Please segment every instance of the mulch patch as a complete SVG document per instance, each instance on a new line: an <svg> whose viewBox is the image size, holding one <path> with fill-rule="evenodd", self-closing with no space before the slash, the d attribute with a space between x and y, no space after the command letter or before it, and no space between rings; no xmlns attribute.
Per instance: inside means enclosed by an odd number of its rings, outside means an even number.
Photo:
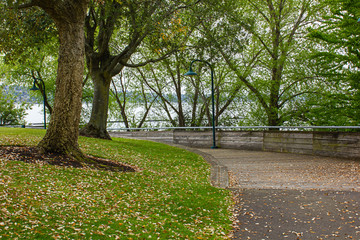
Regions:
<svg viewBox="0 0 360 240"><path fill-rule="evenodd" d="M69 167L78 168L88 168L100 170L104 170L118 172L135 172L136 168L125 164L113 161L106 159L99 158L91 156L86 156L88 161L82 162L64 155L51 153L41 153L36 147L14 146L0 146L0 158L9 160L18 161L22 161L28 163L43 163L53 165Z"/></svg>

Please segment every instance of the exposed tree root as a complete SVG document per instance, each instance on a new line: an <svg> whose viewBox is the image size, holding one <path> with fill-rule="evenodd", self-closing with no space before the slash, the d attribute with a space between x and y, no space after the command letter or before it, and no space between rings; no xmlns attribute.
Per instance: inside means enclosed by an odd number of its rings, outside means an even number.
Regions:
<svg viewBox="0 0 360 240"><path fill-rule="evenodd" d="M93 125L89 123L80 129L80 132L79 132L81 136L89 137L93 138L97 138L102 139L111 140L111 138L109 134L106 129L104 129L102 130L97 128Z"/></svg>
<svg viewBox="0 0 360 240"><path fill-rule="evenodd" d="M124 164L110 160L104 159L99 158L91 156L84 156L79 159L79 156L75 157L72 157L68 155L52 153L41 153L37 147L11 146L0 146L0 158L11 160L15 160L30 163L44 163L52 165L64 166L78 168L89 168L98 170L102 170L118 172L134 172L136 171L135 167Z"/></svg>

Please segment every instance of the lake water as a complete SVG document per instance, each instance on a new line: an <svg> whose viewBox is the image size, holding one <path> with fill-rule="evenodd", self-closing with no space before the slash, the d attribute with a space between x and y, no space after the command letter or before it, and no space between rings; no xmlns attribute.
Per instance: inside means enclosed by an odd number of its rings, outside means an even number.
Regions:
<svg viewBox="0 0 360 240"><path fill-rule="evenodd" d="M37 123L43 123L44 119L43 106L43 104L34 104L31 109L30 109L26 111L27 115L25 117L26 125L29 125Z"/></svg>

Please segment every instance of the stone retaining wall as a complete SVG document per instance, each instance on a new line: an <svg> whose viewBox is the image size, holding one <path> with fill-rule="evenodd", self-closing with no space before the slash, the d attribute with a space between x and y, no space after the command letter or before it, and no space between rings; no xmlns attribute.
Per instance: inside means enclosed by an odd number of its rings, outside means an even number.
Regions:
<svg viewBox="0 0 360 240"><path fill-rule="evenodd" d="M126 138L134 139L147 140L161 142L172 143L174 142L173 137L173 131L137 131L121 132L117 132L113 131L108 133L113 137Z"/></svg>
<svg viewBox="0 0 360 240"><path fill-rule="evenodd" d="M217 142L217 146L223 148L228 148L248 150L265 151L284 152L326 156L349 158L360 158L360 133L342 132L306 132L284 131L218 131L216 134ZM111 133L112 136L141 139L178 144L193 147L202 147L206 148L212 146L212 131L182 131L176 130L174 131L158 131L118 132Z"/></svg>

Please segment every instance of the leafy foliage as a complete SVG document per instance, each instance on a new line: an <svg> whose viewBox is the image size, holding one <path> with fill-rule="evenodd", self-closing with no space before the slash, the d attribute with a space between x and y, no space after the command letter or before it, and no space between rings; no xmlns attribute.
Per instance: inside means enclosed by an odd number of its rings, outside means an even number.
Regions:
<svg viewBox="0 0 360 240"><path fill-rule="evenodd" d="M2 55L0 65L0 74L3 76L1 80L4 84L22 86L28 88L33 84L34 78L39 78L44 80L46 91L46 106L50 113L52 112L52 106L54 101L55 83L57 62L57 52L58 48L57 33L53 22L46 13L38 8L28 8L19 10L17 7L23 1L6 1L1 9L0 24L0 51ZM43 92L42 85L38 87L42 90L35 93L39 101L43 101Z"/></svg>
<svg viewBox="0 0 360 240"><path fill-rule="evenodd" d="M149 1L95 0L90 2L86 20L86 45L88 73L84 82L83 97L90 106L96 87L91 80L105 83L103 87L110 88L110 109L108 116L116 120L123 120L126 126L146 126L146 119L167 120L166 126L203 125L209 123L211 114L209 107L209 69L200 65L196 66L201 76L193 79L184 78L182 74L188 67L190 60L198 58L213 63L215 70L216 124L231 125L297 125L301 124L322 125L358 125L360 120L359 66L360 60L360 24L356 23L360 15L360 3L355 0L332 0L303 1L295 0L243 1L217 0L199 1ZM0 3L0 51L5 55L6 63L11 63L11 69L7 68L3 80L29 86L32 76L44 79L50 106L52 104L55 88L55 74L58 45L54 23L44 12L37 8L32 8L16 11L16 5L25 2L8 0ZM109 91L97 91L102 97L98 108L102 111ZM167 54L173 54L161 63L155 61ZM106 125L106 110L100 125ZM86 121L90 116L90 112L83 111ZM306 35L310 25L310 38ZM141 68L146 63L152 64Z"/></svg>
<svg viewBox="0 0 360 240"><path fill-rule="evenodd" d="M16 8L17 2L12 4L12 1L7 1L7 4L3 3L0 9L0 50L5 56L5 60L7 63L14 62L18 62L23 63L32 59L34 53L42 49L44 45L48 44L48 42L54 41L57 34L53 21L44 12L37 8L28 8L20 11Z"/></svg>
<svg viewBox="0 0 360 240"><path fill-rule="evenodd" d="M26 109L29 107L27 103L23 101L16 101L16 96L9 91L6 91L4 86L0 86L0 125L15 125L24 124L24 119Z"/></svg>
<svg viewBox="0 0 360 240"><path fill-rule="evenodd" d="M321 101L314 102L314 108L309 112L308 116L314 124L354 125L360 124L360 75L359 71L360 65L360 26L357 22L360 15L360 2L355 0L344 0L328 1L323 1L325 12L320 23L310 29L310 37L318 41L318 49L314 52L313 56L318 66L317 72L320 76L328 81L331 87L326 89Z"/></svg>

